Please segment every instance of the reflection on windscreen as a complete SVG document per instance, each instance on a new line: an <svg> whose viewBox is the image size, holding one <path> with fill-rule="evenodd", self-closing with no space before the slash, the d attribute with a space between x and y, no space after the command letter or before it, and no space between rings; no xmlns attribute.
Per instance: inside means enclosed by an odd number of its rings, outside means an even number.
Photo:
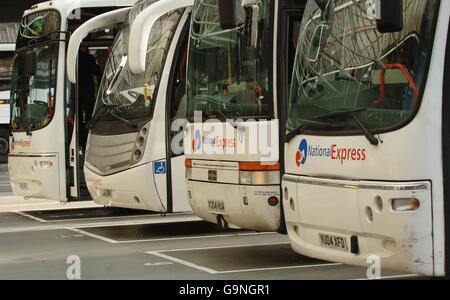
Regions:
<svg viewBox="0 0 450 300"><path fill-rule="evenodd" d="M315 1L310 1L306 9L300 34L294 71L290 102L288 127L293 128L307 124L312 126L310 121L325 121L339 126L332 126L339 129L319 127L313 130L338 130L343 131L360 130L350 112L356 110L361 121L370 129L377 130L399 126L408 119L419 104L419 98L426 76L427 61L430 57L434 19L436 15L438 1L430 0L403 0L404 18L404 28L402 32L381 34L377 29L374 11L375 1L360 1L334 0L328 1L325 9L319 9Z"/></svg>
<svg viewBox="0 0 450 300"><path fill-rule="evenodd" d="M272 21L270 11L271 1L259 1L258 43L256 49L247 47L249 38L245 33L245 17L244 8L240 7L239 26L231 30L223 30L219 24L218 0L200 0L194 8L192 20L190 38L190 52L188 64L188 117L192 117L196 111L200 111L207 115L213 115L218 118L222 116L233 118L273 118L273 102L271 89L272 43Z"/></svg>
<svg viewBox="0 0 450 300"><path fill-rule="evenodd" d="M117 117L128 120L145 120L151 118L152 110L157 93L161 77L169 48L179 21L181 17L181 11L177 10L161 17L152 28L147 49L146 70L143 74L136 75L130 71L128 57L128 45L130 30L129 24L125 25L117 37L107 63L100 88L98 96L93 119L96 121L108 121L117 120Z"/></svg>
<svg viewBox="0 0 450 300"><path fill-rule="evenodd" d="M56 82L57 54L59 49L58 44L54 43L53 44L39 47L35 49L37 54L36 74L29 77L23 75L24 65L24 53L17 53L15 60L15 64L13 76L12 95L14 106L11 125L13 129L20 129L31 130L41 128L48 124L54 113Z"/></svg>
<svg viewBox="0 0 450 300"><path fill-rule="evenodd" d="M20 131L36 130L44 127L50 122L54 114L57 72L59 45L58 34L49 34L60 30L60 16L55 10L48 10L30 14L22 19L17 41L12 73L11 88L11 126L13 130ZM35 74L25 74L27 53L34 53L36 60L36 70Z"/></svg>

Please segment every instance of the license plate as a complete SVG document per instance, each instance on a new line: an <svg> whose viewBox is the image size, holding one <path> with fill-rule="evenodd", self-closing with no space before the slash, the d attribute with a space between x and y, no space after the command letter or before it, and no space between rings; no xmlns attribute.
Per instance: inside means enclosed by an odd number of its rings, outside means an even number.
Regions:
<svg viewBox="0 0 450 300"><path fill-rule="evenodd" d="M27 191L28 189L28 183L20 183L19 186L21 190L23 190Z"/></svg>
<svg viewBox="0 0 450 300"><path fill-rule="evenodd" d="M102 193L102 197L107 198L112 198L112 190L108 190L110 189L106 190L103 190Z"/></svg>
<svg viewBox="0 0 450 300"><path fill-rule="evenodd" d="M346 238L344 237L334 235L324 234L320 233L319 236L320 245L324 247L329 248L345 251L348 251L348 247Z"/></svg>
<svg viewBox="0 0 450 300"><path fill-rule="evenodd" d="M218 200L208 200L208 208L210 212L221 212L221 213L225 212L225 208L224 201Z"/></svg>

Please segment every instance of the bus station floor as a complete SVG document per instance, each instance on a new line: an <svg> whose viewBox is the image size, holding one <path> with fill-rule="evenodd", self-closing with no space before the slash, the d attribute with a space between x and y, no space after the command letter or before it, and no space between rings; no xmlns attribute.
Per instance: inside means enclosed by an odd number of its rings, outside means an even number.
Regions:
<svg viewBox="0 0 450 300"><path fill-rule="evenodd" d="M0 279L67 279L72 266L71 258L75 257L79 258L79 274L81 279L135 279L158 280L292 280L367 279L366 268L357 267L317 260L297 254L291 249L287 236L275 233L262 233L245 230L218 230L215 225L203 221L191 212L163 215L152 212L100 207L91 201L62 204L53 201L34 199L28 200L18 197L14 197L10 188L7 168L0 164ZM411 279L418 277L413 274L403 274L382 270L381 277L388 279Z"/></svg>

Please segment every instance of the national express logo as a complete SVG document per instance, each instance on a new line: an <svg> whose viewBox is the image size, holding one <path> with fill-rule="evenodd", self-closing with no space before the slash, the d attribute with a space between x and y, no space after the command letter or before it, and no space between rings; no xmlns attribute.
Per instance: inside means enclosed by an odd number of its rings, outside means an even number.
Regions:
<svg viewBox="0 0 450 300"><path fill-rule="evenodd" d="M225 138L217 136L213 137L209 137L203 136L202 135L199 129L195 132L195 136L192 142L192 146L193 152L198 152L201 150L202 146L209 146L217 148L226 149L226 148L231 149L236 149L237 145L237 141L236 138Z"/></svg>
<svg viewBox="0 0 450 300"><path fill-rule="evenodd" d="M308 154L308 144L306 140L307 139L303 139L300 144L298 150L296 154L296 162L298 167L305 164Z"/></svg>
<svg viewBox="0 0 450 300"><path fill-rule="evenodd" d="M328 147L324 147L320 145L308 145L307 139L303 139L300 144L296 153L296 163L298 167L299 167L305 164L308 158L318 158L336 160L343 164L347 161L365 161L367 157L366 156L366 149L357 148L351 147L339 147L336 143Z"/></svg>
<svg viewBox="0 0 450 300"><path fill-rule="evenodd" d="M31 141L25 141L21 139L20 141L16 141L14 137L13 137L11 141L10 148L12 153L13 150L14 152L15 147L18 146L25 148L26 147L31 147Z"/></svg>
<svg viewBox="0 0 450 300"><path fill-rule="evenodd" d="M195 133L195 137L192 142L193 153L201 149L202 140L201 138L201 134L199 130L198 129Z"/></svg>

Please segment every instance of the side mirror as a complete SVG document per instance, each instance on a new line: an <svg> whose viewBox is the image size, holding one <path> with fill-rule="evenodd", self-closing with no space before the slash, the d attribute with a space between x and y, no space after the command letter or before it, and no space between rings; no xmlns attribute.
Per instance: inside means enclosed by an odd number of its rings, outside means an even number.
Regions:
<svg viewBox="0 0 450 300"><path fill-rule="evenodd" d="M33 50L29 50L31 51L27 51L25 55L25 60L24 62L25 66L24 70L27 77L32 77L30 76L36 75L37 69L37 53Z"/></svg>
<svg viewBox="0 0 450 300"><path fill-rule="evenodd" d="M66 62L67 76L70 82L74 84L77 82L77 62L80 46L83 40L92 32L101 28L125 22L128 18L128 12L132 9L129 7L127 8L119 9L108 12L97 16L92 18L79 27L75 31L71 36L67 50L67 60Z"/></svg>
<svg viewBox="0 0 450 300"><path fill-rule="evenodd" d="M382 0L376 0L376 8L377 28L379 32L383 33L387 33L398 32L403 30L403 0L388 0L390 1Z"/></svg>
<svg viewBox="0 0 450 300"><path fill-rule="evenodd" d="M228 29L236 28L238 25L239 19L238 21L239 5L239 0L219 0L219 9L220 27L225 30Z"/></svg>
<svg viewBox="0 0 450 300"><path fill-rule="evenodd" d="M143 74L146 70L147 48L153 26L161 16L174 10L183 8L190 9L189 7L194 5L194 0L172 0L170 1L157 1L139 13L131 26L129 42L128 43L129 47L128 56L130 69L133 74Z"/></svg>

